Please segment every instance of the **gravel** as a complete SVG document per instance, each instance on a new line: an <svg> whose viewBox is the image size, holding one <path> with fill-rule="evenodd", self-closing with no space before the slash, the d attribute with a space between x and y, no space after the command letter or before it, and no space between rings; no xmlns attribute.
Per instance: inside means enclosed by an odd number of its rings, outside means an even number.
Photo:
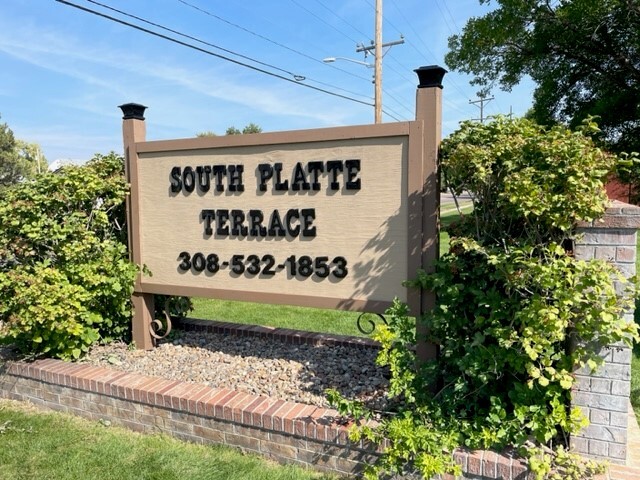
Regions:
<svg viewBox="0 0 640 480"><path fill-rule="evenodd" d="M326 388L334 388L347 398L361 400L374 409L383 410L387 407L384 395L388 385L387 372L375 365L376 349L350 346L322 345L294 345L276 340L256 337L246 337L213 333L178 331L172 341L162 343L152 351L130 350L125 343L115 343L93 347L82 362L104 366L114 369L194 383L205 384L212 387L233 389L249 393L320 406L328 406L324 393Z"/></svg>

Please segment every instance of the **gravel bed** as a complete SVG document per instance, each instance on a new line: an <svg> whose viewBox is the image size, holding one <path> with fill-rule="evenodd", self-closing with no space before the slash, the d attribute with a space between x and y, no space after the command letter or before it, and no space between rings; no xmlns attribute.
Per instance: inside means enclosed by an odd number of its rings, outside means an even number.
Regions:
<svg viewBox="0 0 640 480"><path fill-rule="evenodd" d="M152 351L129 350L126 344L118 343L93 347L82 362L121 370L188 382L204 384L212 387L234 389L257 395L262 395L320 406L328 406L323 392L328 388L334 388L346 397L363 401L369 406L376 409L386 409L387 405L384 395L388 385L386 371L375 365L377 349L328 345L293 345L278 340L211 333L178 331L172 341L162 343Z"/></svg>

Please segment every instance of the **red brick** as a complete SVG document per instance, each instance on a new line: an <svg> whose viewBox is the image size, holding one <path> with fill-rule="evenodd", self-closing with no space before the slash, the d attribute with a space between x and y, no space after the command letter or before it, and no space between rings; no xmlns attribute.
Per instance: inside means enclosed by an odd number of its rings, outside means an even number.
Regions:
<svg viewBox="0 0 640 480"><path fill-rule="evenodd" d="M253 412L257 409L262 405L266 403L268 404L268 398L264 396L257 397L253 397L253 401L243 409L242 421L244 424L253 425Z"/></svg>
<svg viewBox="0 0 640 480"><path fill-rule="evenodd" d="M212 388L207 386L202 385L193 388L191 392L185 397L187 401L187 406L186 410L193 414L197 414L197 402L208 393L212 392Z"/></svg>
<svg viewBox="0 0 640 480"><path fill-rule="evenodd" d="M254 408L251 414L251 425L258 427L263 427L263 414L273 405L273 401L268 397L263 397L264 401Z"/></svg>
<svg viewBox="0 0 640 480"><path fill-rule="evenodd" d="M479 450L469 452L468 459L468 463L467 472L472 475L476 475L480 476L482 473L482 462L485 451Z"/></svg>
<svg viewBox="0 0 640 480"><path fill-rule="evenodd" d="M124 399L125 397L125 390L129 382L136 378L137 374L130 373L124 372L124 374L120 376L113 379L111 383L111 394L116 397Z"/></svg>
<svg viewBox="0 0 640 480"><path fill-rule="evenodd" d="M234 403L232 409L232 415L231 420L237 423L241 423L243 419L243 416L245 408L254 401L255 397L242 391L242 396L239 396L234 399Z"/></svg>
<svg viewBox="0 0 640 480"><path fill-rule="evenodd" d="M141 389L141 401L149 405L155 405L155 398L156 390L159 390L167 381L161 378L157 377L151 377L149 383L145 384L144 389Z"/></svg>
<svg viewBox="0 0 640 480"><path fill-rule="evenodd" d="M287 433L294 434L294 419L297 419L300 413L305 409L306 405L302 404L294 404L296 405L283 416L283 430Z"/></svg>
<svg viewBox="0 0 640 480"><path fill-rule="evenodd" d="M261 421L264 428L270 429L274 429L274 421L273 421L275 413L285 404L285 400L277 399L275 403L268 408L266 412L262 416Z"/></svg>
<svg viewBox="0 0 640 480"><path fill-rule="evenodd" d="M83 374L83 377L80 383L80 387L84 390L91 391L92 389L92 380L100 375L102 369L99 367L92 366L91 369Z"/></svg>
<svg viewBox="0 0 640 480"><path fill-rule="evenodd" d="M513 459L511 468L512 474L512 478L515 480L523 480L527 479L528 475L528 468L525 462L518 459Z"/></svg>
<svg viewBox="0 0 640 480"><path fill-rule="evenodd" d="M300 436L305 436L306 434L307 425L312 422L311 414L316 410L316 406L306 405L304 409L301 411L296 419L294 419L293 426L293 434Z"/></svg>
<svg viewBox="0 0 640 480"><path fill-rule="evenodd" d="M510 456L502 455L498 455L497 459L496 474L497 479L511 479L511 471L512 459Z"/></svg>
<svg viewBox="0 0 640 480"><path fill-rule="evenodd" d="M482 475L491 478L496 478L496 467L498 457L496 453L492 451L485 451L482 461Z"/></svg>
<svg viewBox="0 0 640 480"><path fill-rule="evenodd" d="M206 392L203 396L196 401L196 413L201 416L206 417L214 417L214 408L216 400L215 400L223 391L219 389L210 389L210 391Z"/></svg>
<svg viewBox="0 0 640 480"><path fill-rule="evenodd" d="M230 422L233 418L233 414L232 407L237 402L238 397L243 398L246 394L236 391L232 391L220 401L221 412L223 414L219 417ZM216 412L219 410L216 406Z"/></svg>
<svg viewBox="0 0 640 480"><path fill-rule="evenodd" d="M227 389L222 389L214 398L208 401L207 410L207 414L212 417L220 419L224 419L224 406L229 399L236 395L235 391Z"/></svg>
<svg viewBox="0 0 640 480"><path fill-rule="evenodd" d="M273 431L283 432L285 431L284 427L286 418L291 411L297 408L299 404L292 402L285 402L279 410L272 415L273 421Z"/></svg>
<svg viewBox="0 0 640 480"><path fill-rule="evenodd" d="M84 378L84 376L94 368L90 365L79 365L73 370L73 375L70 381L70 386L74 388L81 388L82 381Z"/></svg>
<svg viewBox="0 0 640 480"><path fill-rule="evenodd" d="M161 406L165 406L164 394L168 391L175 387L175 386L181 382L166 380L157 386L154 390L153 405Z"/></svg>
<svg viewBox="0 0 640 480"><path fill-rule="evenodd" d="M135 400L139 401L140 397L139 391L139 387L144 384L148 382L148 377L140 375L136 375L127 382L125 386L124 397L128 400Z"/></svg>

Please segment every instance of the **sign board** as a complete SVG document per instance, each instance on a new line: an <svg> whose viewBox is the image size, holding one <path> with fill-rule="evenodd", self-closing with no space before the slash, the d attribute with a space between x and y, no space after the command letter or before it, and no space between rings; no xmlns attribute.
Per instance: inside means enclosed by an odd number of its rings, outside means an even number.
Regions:
<svg viewBox="0 0 640 480"><path fill-rule="evenodd" d="M152 274L140 276L136 292L196 296L383 313L396 296L419 310L420 294L404 287L401 283L417 274L423 251L423 179L433 172L424 172L423 121L364 126L164 141L133 142L128 152L131 187L132 248L135 262L146 266Z"/></svg>

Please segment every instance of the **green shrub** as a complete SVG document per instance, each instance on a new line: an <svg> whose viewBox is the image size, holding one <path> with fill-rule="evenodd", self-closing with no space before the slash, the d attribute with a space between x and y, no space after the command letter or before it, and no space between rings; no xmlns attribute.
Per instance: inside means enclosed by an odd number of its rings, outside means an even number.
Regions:
<svg viewBox="0 0 640 480"><path fill-rule="evenodd" d="M434 362L420 363L415 354L416 331L405 305L398 302L388 311L389 326L381 328L376 337L383 346L377 361L391 370L390 395L401 400L399 411L383 415L380 426L372 429L358 422L350 434L353 440L365 438L379 443L390 442L379 462L367 470L368 477L417 470L427 478L440 473L460 473L450 454L456 446L500 449L511 445L530 458L529 465L539 478L590 478L603 468L579 461L557 446L566 445L567 437L587 423L578 410L569 408L575 369L584 365L593 368L603 361L598 354L603 346L622 341L629 344L638 339L636 323L624 321L623 314L633 303L632 285L605 261L578 261L566 247L575 236L576 221L596 219L606 211L603 179L618 159L598 149L588 136L598 128L588 120L576 133L559 126L546 130L526 120L499 119L489 124L466 123L442 144L442 167L454 192L469 191L474 202L474 211L449 231L456 235L451 241L449 251L436 262L433 274L422 273L408 285L433 291L437 297L437 306L419 318L429 333L427 340L440 345L439 357ZM331 399L343 412L354 414L347 401L332 394ZM616 293L616 281L619 288L629 288L624 296ZM369 418L366 411L355 418Z"/></svg>
<svg viewBox="0 0 640 480"><path fill-rule="evenodd" d="M137 269L128 259L126 244L126 226L124 222L124 202L128 189L124 176L122 157L112 153L106 156L98 155L84 166L63 168L57 172L40 175L33 181L16 185L6 190L0 200L0 340L15 343L23 352L36 355L45 354L65 359L78 358L93 342L122 338L128 334L131 315L130 298Z"/></svg>

